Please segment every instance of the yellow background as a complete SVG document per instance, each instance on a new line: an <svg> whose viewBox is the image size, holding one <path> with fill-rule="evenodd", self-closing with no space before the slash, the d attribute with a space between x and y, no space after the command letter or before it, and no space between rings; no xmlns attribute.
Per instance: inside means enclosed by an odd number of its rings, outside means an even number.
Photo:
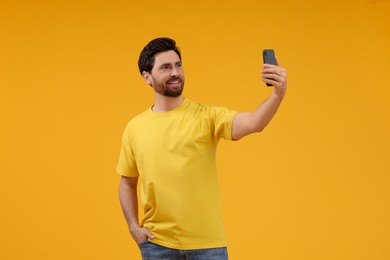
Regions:
<svg viewBox="0 0 390 260"><path fill-rule="evenodd" d="M142 47L153 38L165 35L176 39L182 50L186 77L185 96L204 103L226 106L240 111L253 109L272 91L260 81L261 49L274 48L281 64L288 69L289 85L287 96L276 117L262 134L250 136L239 142L220 142L218 164L221 182L226 230L230 259L271 259L390 259L390 190L390 136L390 87L389 80L390 58L390 1L348 0L312 1L250 0L232 1L96 1L92 0L52 1L0 0L0 98L1 110L0 259L140 259L138 248L129 236L117 197L118 176L114 171L118 157L122 132L128 120L151 105L153 101L152 91L142 80L137 71L137 58Z"/></svg>

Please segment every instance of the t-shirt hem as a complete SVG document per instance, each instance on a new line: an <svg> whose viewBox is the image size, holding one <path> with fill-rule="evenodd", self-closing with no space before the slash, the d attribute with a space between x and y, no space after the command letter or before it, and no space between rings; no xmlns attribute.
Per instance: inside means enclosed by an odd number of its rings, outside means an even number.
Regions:
<svg viewBox="0 0 390 260"><path fill-rule="evenodd" d="M172 244L153 238L155 239L149 239L149 242L165 247L173 249L182 250L196 250L200 249L217 248L227 247L227 246L226 242L213 243L201 244L179 244L181 245L176 244Z"/></svg>
<svg viewBox="0 0 390 260"><path fill-rule="evenodd" d="M117 174L122 175L120 176L131 177L138 177L139 175L137 174L133 175L135 174L130 174L127 172L123 171L119 169L116 169Z"/></svg>
<svg viewBox="0 0 390 260"><path fill-rule="evenodd" d="M237 111L232 111L232 116L230 120L229 121L228 125L228 129L230 129L229 135L227 140L231 141L235 141L238 139L233 139L233 124L235 117L238 113Z"/></svg>

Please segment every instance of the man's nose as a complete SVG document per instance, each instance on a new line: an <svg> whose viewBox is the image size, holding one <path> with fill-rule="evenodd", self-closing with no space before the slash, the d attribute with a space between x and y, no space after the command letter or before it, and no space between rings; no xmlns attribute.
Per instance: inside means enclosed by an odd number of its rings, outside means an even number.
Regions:
<svg viewBox="0 0 390 260"><path fill-rule="evenodd" d="M171 75L169 76L173 77L177 77L179 75L178 70L177 68L173 68L171 71Z"/></svg>

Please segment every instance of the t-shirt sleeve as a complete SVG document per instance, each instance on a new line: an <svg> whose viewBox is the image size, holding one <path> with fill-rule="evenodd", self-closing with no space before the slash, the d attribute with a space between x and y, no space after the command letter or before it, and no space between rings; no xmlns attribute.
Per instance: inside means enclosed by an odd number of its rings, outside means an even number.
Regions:
<svg viewBox="0 0 390 260"><path fill-rule="evenodd" d="M116 169L116 172L121 175L129 177L136 177L139 175L136 164L130 138L129 135L131 134L127 126L126 129L123 134L121 147L119 159Z"/></svg>
<svg viewBox="0 0 390 260"><path fill-rule="evenodd" d="M213 118L214 128L214 136L218 139L222 138L228 140L232 140L232 133L233 121L235 114L236 116L237 111L229 109L222 107L212 107L210 113L212 120Z"/></svg>

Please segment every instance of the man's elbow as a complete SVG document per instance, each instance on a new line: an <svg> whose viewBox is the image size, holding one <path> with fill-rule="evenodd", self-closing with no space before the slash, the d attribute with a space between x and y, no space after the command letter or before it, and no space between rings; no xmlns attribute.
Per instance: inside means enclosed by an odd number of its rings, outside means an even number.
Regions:
<svg viewBox="0 0 390 260"><path fill-rule="evenodd" d="M265 127L248 127L243 131L237 132L232 134L232 139L233 141L237 141L247 136L255 133L259 133L263 131Z"/></svg>
<svg viewBox="0 0 390 260"><path fill-rule="evenodd" d="M261 127L257 127L255 131L254 132L254 133L258 133L262 132L265 128L265 126L259 126Z"/></svg>
<svg viewBox="0 0 390 260"><path fill-rule="evenodd" d="M265 125L261 124L255 124L253 125L252 125L247 129L248 135L251 134L255 133L259 133L263 131L265 127Z"/></svg>

